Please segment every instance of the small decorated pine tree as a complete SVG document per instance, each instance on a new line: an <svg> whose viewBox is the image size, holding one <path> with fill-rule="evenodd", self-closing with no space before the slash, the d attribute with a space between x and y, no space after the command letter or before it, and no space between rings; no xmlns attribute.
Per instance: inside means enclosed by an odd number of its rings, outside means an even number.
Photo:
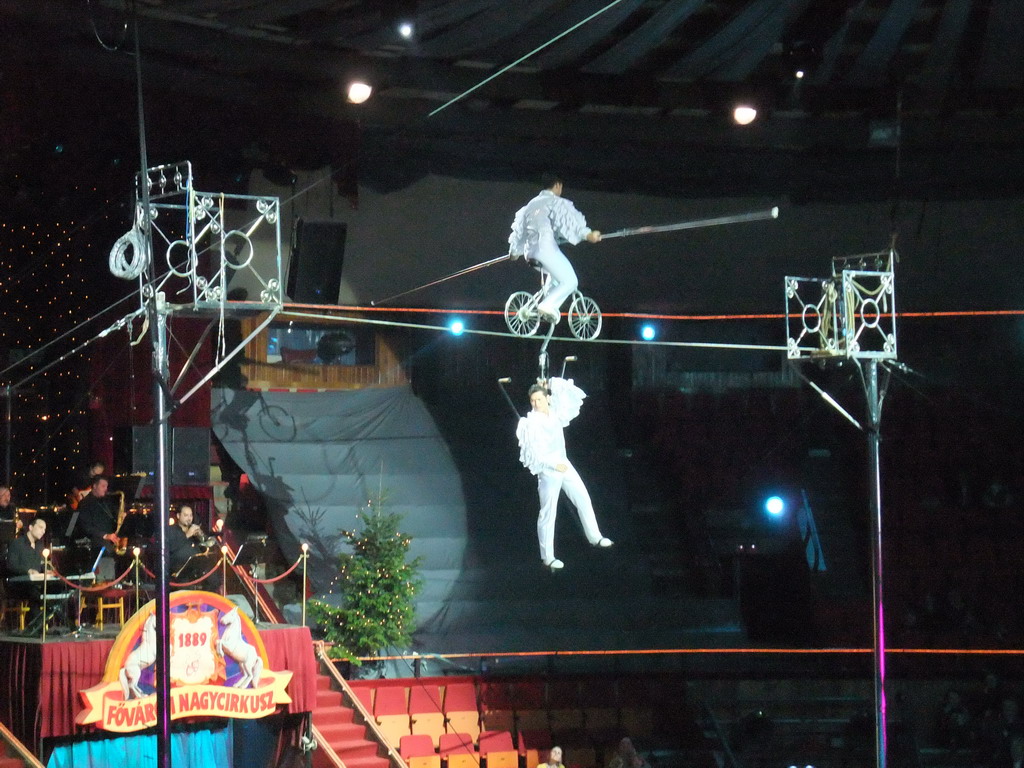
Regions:
<svg viewBox="0 0 1024 768"><path fill-rule="evenodd" d="M341 606L314 599L308 602L308 612L321 637L335 646L332 656L336 658L345 657L358 665L358 657L377 656L387 647L409 644L415 617L414 598L422 583L418 574L419 558L406 560L411 539L399 531L401 515L386 511L383 493L375 501L371 500L359 518L362 524L361 529L342 532L342 537L350 546L352 551L339 556L339 575L334 589L342 598Z"/></svg>

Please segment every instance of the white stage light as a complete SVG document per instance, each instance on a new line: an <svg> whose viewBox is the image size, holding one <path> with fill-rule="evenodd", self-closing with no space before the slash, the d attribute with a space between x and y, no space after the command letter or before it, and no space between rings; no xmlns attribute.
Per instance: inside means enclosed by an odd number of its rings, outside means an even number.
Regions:
<svg viewBox="0 0 1024 768"><path fill-rule="evenodd" d="M361 104L368 100L372 93L372 88L369 84L359 81L355 81L349 84L347 97L349 102L355 104Z"/></svg>
<svg viewBox="0 0 1024 768"><path fill-rule="evenodd" d="M413 36L414 28L411 22L401 22L398 26L398 31L401 37L405 39L409 39Z"/></svg>
<svg viewBox="0 0 1024 768"><path fill-rule="evenodd" d="M748 125L756 119L757 115L757 111L754 107L747 105L739 105L734 109L733 116L734 121L740 125Z"/></svg>

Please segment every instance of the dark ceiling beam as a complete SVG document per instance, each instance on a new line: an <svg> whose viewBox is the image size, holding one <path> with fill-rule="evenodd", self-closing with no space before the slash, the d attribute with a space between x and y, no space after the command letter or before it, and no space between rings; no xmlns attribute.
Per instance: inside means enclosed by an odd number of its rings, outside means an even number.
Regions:
<svg viewBox="0 0 1024 768"><path fill-rule="evenodd" d="M668 80L694 81L710 76L741 52L746 43L756 32L761 22L781 6L785 6L785 0L753 0L747 7L717 32L667 69L661 77Z"/></svg>
<svg viewBox="0 0 1024 768"><path fill-rule="evenodd" d="M546 48L530 60L532 65L541 69L556 69L579 59L581 55L604 40L638 8L643 4L646 0L621 0L616 5L608 9L568 35Z"/></svg>
<svg viewBox="0 0 1024 768"><path fill-rule="evenodd" d="M275 22L279 20L320 8L328 9L335 4L325 0L275 0L271 2L264 1L255 3L248 8L224 12L215 14L218 21L228 27L248 27Z"/></svg>
<svg viewBox="0 0 1024 768"><path fill-rule="evenodd" d="M770 14L764 17L750 34L747 42L733 59L715 72L713 79L724 82L742 82L748 78L782 40L789 22L799 17L805 11L810 0L791 0L775 7Z"/></svg>
<svg viewBox="0 0 1024 768"><path fill-rule="evenodd" d="M825 45L823 51L822 61L810 78L810 82L816 85L826 85L834 80L839 60L845 47L850 30L858 16L863 12L868 0L859 0L856 5L848 10L844 15L843 23L829 39Z"/></svg>
<svg viewBox="0 0 1024 768"><path fill-rule="evenodd" d="M415 39L409 43L411 49L415 49L421 39L437 34L450 27L460 25L484 12L496 4L496 0L463 0L459 2L450 2L422 13L417 13ZM397 42L393 30L379 26L374 30L369 30L359 35L345 35L338 29L338 39L353 47L363 50L372 50L384 45Z"/></svg>
<svg viewBox="0 0 1024 768"><path fill-rule="evenodd" d="M561 5L558 11L524 29L513 39L507 42L501 53L504 61L515 61L536 49L608 5L609 0L570 0ZM575 32L568 37L575 40ZM479 54L476 58L482 58Z"/></svg>
<svg viewBox="0 0 1024 768"><path fill-rule="evenodd" d="M921 0L893 0L869 41L846 75L845 83L857 87L874 87L889 80L893 75L890 65L908 28L909 28L920 5Z"/></svg>
<svg viewBox="0 0 1024 768"><path fill-rule="evenodd" d="M584 71L595 73L618 74L623 72L662 43L675 30L705 5L705 0L669 0L638 27L609 49L583 67Z"/></svg>
<svg viewBox="0 0 1024 768"><path fill-rule="evenodd" d="M1020 89L1024 84L1024 3L1019 0L992 0L981 59L974 85L987 89Z"/></svg>
<svg viewBox="0 0 1024 768"><path fill-rule="evenodd" d="M424 55L443 58L453 58L466 56L498 46L530 25L536 18L546 16L560 0L518 0L514 3L503 0L494 7L482 12L471 20L427 40L421 40L420 47ZM496 58L506 63L499 50Z"/></svg>
<svg viewBox="0 0 1024 768"><path fill-rule="evenodd" d="M958 58L971 9L971 0L947 0L943 9L922 70L911 80L914 84L930 91L944 91L950 85L954 70L954 66Z"/></svg>

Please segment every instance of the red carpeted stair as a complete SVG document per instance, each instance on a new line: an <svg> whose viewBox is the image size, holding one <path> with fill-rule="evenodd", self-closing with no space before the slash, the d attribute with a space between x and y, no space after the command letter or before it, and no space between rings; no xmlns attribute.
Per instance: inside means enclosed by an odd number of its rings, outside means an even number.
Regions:
<svg viewBox="0 0 1024 768"><path fill-rule="evenodd" d="M325 675L318 675L317 703L313 713L313 724L347 768L388 768L390 760L377 754L384 750L377 742L368 737L366 726L355 722L355 710L343 703L341 692L331 689L332 679ZM333 764L322 750L315 750L313 754L313 768L327 768Z"/></svg>

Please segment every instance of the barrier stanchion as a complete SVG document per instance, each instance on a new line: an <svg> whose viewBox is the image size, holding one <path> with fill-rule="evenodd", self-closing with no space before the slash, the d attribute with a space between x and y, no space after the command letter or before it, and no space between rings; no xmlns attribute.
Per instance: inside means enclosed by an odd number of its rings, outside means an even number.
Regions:
<svg viewBox="0 0 1024 768"><path fill-rule="evenodd" d="M134 585L135 607L135 614L140 610L140 563L141 547L134 547L133 550Z"/></svg>
<svg viewBox="0 0 1024 768"><path fill-rule="evenodd" d="M308 543L302 542L302 553L301 557L303 566L302 569L302 580L301 591L302 597L301 601L302 609L302 626L306 627L307 580L308 562Z"/></svg>
<svg viewBox="0 0 1024 768"><path fill-rule="evenodd" d="M227 591L226 592L227 572L227 563L228 547L225 545L221 545L221 558L222 578L221 591L222 597L226 597Z"/></svg>
<svg viewBox="0 0 1024 768"><path fill-rule="evenodd" d="M45 643L47 624L47 606L48 584L47 576L50 569L50 549L44 548L42 552L44 569L43 570L43 596L41 608L42 614L42 623L41 640Z"/></svg>

